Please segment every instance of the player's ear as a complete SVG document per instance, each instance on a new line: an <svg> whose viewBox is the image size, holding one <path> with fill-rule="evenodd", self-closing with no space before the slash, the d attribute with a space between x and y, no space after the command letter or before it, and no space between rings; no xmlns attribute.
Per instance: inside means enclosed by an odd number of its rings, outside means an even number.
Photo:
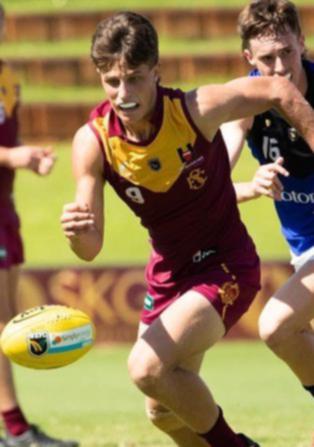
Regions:
<svg viewBox="0 0 314 447"><path fill-rule="evenodd" d="M154 69L153 67L155 80L157 82L161 81L160 80L160 62L158 62L154 67Z"/></svg>
<svg viewBox="0 0 314 447"><path fill-rule="evenodd" d="M255 66L255 58L253 56L251 51L247 48L243 50L243 54L244 58L250 65Z"/></svg>
<svg viewBox="0 0 314 447"><path fill-rule="evenodd" d="M305 37L302 33L299 37L299 44L302 50L302 53L304 53L306 49L305 46Z"/></svg>

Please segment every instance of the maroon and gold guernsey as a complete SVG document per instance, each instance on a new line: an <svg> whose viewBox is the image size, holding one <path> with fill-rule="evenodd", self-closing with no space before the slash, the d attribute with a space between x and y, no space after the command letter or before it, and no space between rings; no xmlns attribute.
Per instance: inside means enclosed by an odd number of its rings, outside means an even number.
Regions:
<svg viewBox="0 0 314 447"><path fill-rule="evenodd" d="M19 86L16 77L8 65L4 62L0 60L0 146L10 149L18 144L18 129L17 110L19 98ZM3 213L6 212L7 208L11 209L13 204L12 200L14 177L14 170L1 166L0 167L0 217L4 218Z"/></svg>
<svg viewBox="0 0 314 447"><path fill-rule="evenodd" d="M247 283L254 288L258 288L258 273L255 268L259 264L253 243L240 219L233 186L230 177L230 168L226 148L219 130L211 143L205 139L192 121L185 104L183 92L158 86L157 102L153 119L156 131L149 140L138 143L128 140L121 124L108 101L101 103L91 114L90 125L97 136L104 152L104 179L109 182L120 196L141 220L142 224L149 231L152 247L152 254L146 269L146 275L148 284L147 311L151 310L149 300L170 300L205 280L210 271L215 271L217 266L229 274L232 281L232 265L253 268L255 273L247 276ZM148 316L144 321L150 323Z"/></svg>

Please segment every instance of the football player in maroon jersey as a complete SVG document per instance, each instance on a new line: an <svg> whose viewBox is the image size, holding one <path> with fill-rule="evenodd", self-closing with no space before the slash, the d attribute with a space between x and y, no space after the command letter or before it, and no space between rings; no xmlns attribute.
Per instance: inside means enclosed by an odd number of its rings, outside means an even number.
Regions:
<svg viewBox="0 0 314 447"><path fill-rule="evenodd" d="M262 77L258 79L238 79L223 85L206 85L185 93L178 89L164 88L159 84L158 40L156 32L149 21L136 13L126 12L117 14L99 23L92 41L92 56L108 99L97 106L92 112L89 121L77 131L73 143L73 166L76 179L75 202L65 205L61 218L62 227L73 251L82 259L91 261L102 249L104 234L104 212L103 193L104 181L108 182L141 220L151 236L152 253L146 269L147 291L141 317L139 337L130 354L128 365L131 379L146 396L147 414L154 424L166 433L181 447L258 447L257 443L234 431L227 423L211 392L198 373L205 352L219 340L249 307L259 287L259 260L252 241L239 217L226 149L219 128L223 122L274 108L292 122L314 148L314 111L289 80Z"/></svg>

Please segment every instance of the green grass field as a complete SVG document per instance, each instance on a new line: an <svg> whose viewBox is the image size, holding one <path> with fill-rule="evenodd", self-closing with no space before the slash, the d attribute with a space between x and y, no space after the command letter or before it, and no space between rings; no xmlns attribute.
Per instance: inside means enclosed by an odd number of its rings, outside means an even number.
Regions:
<svg viewBox="0 0 314 447"><path fill-rule="evenodd" d="M38 423L46 430L59 436L72 437L80 440L83 447L159 447L172 445L168 438L151 426L145 419L142 396L127 377L126 363L129 347L125 346L103 348L96 348L80 361L63 369L52 371L38 371L17 367L15 370L23 406L28 412L30 418ZM218 345L209 352L205 360L202 375L214 393L217 401L224 409L226 418L238 431L242 431L255 438L264 447L310 447L310 441L313 430L313 403L286 367L280 362L260 342L225 342Z"/></svg>

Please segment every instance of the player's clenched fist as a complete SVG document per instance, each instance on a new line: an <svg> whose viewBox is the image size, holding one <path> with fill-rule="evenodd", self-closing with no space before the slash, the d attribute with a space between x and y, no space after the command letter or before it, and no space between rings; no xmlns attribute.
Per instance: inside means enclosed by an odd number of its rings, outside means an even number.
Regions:
<svg viewBox="0 0 314 447"><path fill-rule="evenodd" d="M56 157L51 147L45 148L37 146L17 146L8 151L5 163L9 168L13 169L17 169L21 168L28 169L40 175L44 176L49 174L53 167L56 159Z"/></svg>
<svg viewBox="0 0 314 447"><path fill-rule="evenodd" d="M71 239L81 234L89 231L95 229L95 217L93 213L89 209L88 205L80 205L77 203L70 203L64 205L61 217L61 225L64 233L66 237Z"/></svg>

